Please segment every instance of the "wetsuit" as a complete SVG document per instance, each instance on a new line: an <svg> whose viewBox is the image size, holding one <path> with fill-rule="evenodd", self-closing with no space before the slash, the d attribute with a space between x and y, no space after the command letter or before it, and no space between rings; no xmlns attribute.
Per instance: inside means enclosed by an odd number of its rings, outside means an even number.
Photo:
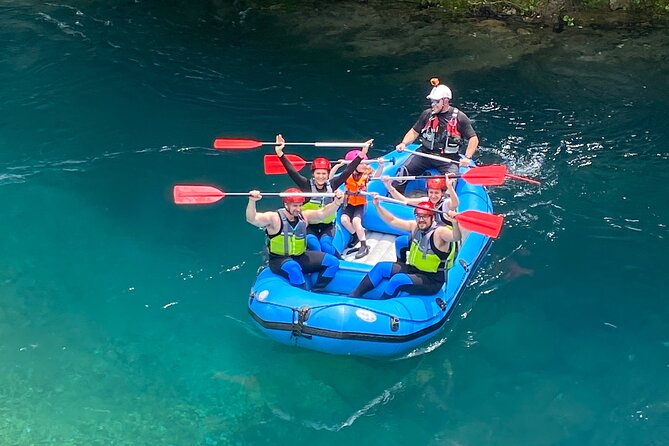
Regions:
<svg viewBox="0 0 669 446"><path fill-rule="evenodd" d="M339 260L332 255L317 251L307 251L306 238L307 224L301 215L292 222L288 219L284 208L277 211L281 219L281 226L277 234L270 234L266 231L268 239L268 246L270 258L268 266L273 273L287 278L292 285L305 288L306 284L304 273L319 272L318 278L312 289L323 288L332 280L339 267Z"/></svg>
<svg viewBox="0 0 669 446"><path fill-rule="evenodd" d="M412 239L409 254L408 264L397 262L381 262L376 264L352 293L351 297L360 297L380 285L383 279L390 279L380 299L388 299L396 296L403 291L412 294L429 295L436 294L444 284L447 278L447 271L452 265L455 258L457 248L454 242L450 243L447 252L442 252L436 248L433 237L438 226L435 222L427 231L416 230L411 234Z"/></svg>
<svg viewBox="0 0 669 446"><path fill-rule="evenodd" d="M324 186L317 187L312 179L308 179L299 173L285 155L278 158L280 159L288 174L302 192L321 192L319 193L331 192L338 189L356 169L362 160L361 158L356 156L347 166L343 172L327 182ZM328 222L315 223L308 226L307 233L307 246L309 250L321 251L331 254L335 254L335 249L333 245L333 240L335 228L334 218ZM304 209L310 209L309 204L319 202L318 207L311 207L311 209L316 209L324 206L333 200L329 198L322 199L316 198L309 201Z"/></svg>

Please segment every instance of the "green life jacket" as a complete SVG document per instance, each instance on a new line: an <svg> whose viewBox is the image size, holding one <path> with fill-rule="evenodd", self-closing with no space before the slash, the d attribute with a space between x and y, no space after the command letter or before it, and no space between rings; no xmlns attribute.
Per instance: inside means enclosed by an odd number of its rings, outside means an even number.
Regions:
<svg viewBox="0 0 669 446"><path fill-rule="evenodd" d="M278 233L274 235L267 234L268 238L268 247L271 254L282 256L298 256L304 253L307 247L306 240L306 234L307 224L300 213L296 225L293 227L287 219L285 209L280 209L277 211L281 220L281 227Z"/></svg>
<svg viewBox="0 0 669 446"><path fill-rule="evenodd" d="M324 207L328 204L335 200L330 197L311 197L309 201L303 205L303 210L318 210ZM334 222L336 215L334 212L332 216L327 217L318 223L324 223L328 224ZM310 178L311 193L318 193L323 191L317 190L314 180ZM325 184L327 193L333 193L333 189L329 180Z"/></svg>
<svg viewBox="0 0 669 446"><path fill-rule="evenodd" d="M417 229L412 233L412 238L408 256L408 263L421 271L429 273L445 272L453 265L457 251L455 242L450 242L448 252L439 251L434 245L433 238L434 231L440 226L434 222L431 227L426 231L421 231Z"/></svg>

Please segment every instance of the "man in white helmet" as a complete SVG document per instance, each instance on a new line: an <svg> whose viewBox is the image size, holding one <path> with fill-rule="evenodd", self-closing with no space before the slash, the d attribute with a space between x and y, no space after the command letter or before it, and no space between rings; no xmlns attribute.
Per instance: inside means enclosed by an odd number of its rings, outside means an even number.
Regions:
<svg viewBox="0 0 669 446"><path fill-rule="evenodd" d="M409 158L402 171L402 175L419 175L431 168L436 168L442 173L458 173L458 167L468 167L478 147L479 139L467 115L449 104L452 97L452 91L445 85L440 83L436 77L430 80L433 87L427 98L431 101L431 108L424 110L415 124L404 136L402 140L395 148L399 151L403 150L418 138L421 144L419 151L441 156L450 160L442 162L423 157L412 155ZM467 140L464 157L460 157L460 148L464 146ZM395 187L402 193L404 185L396 182Z"/></svg>

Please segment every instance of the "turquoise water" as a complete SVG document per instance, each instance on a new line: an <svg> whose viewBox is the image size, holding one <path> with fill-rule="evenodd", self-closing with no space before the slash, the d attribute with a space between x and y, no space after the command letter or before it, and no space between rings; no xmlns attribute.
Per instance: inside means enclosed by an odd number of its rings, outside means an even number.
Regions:
<svg viewBox="0 0 669 446"><path fill-rule="evenodd" d="M371 15L361 23L366 6L333 11L322 23L300 23L289 9L260 10L179 2L169 5L70 1L66 4L21 2L0 5L0 203L0 436L3 444L163 444L167 445L280 444L293 440L322 444L531 445L661 445L669 438L669 309L662 283L667 265L667 180L668 32L664 29L633 33L578 30L529 38L524 55L513 44L521 38L468 27L437 53L433 37L444 29L420 25L399 39L393 23ZM542 187L511 181L490 191L496 210L506 216L505 229L462 298L455 320L430 347L407 359L391 362L335 357L276 345L257 333L246 311L246 298L262 256L263 234L243 221L244 199L227 198L214 207L183 209L170 204L170 188L176 182L211 183L227 191L278 190L291 184L286 177L262 175L262 150L220 153L209 149L215 136L240 136L271 140L277 131L294 141L362 140L374 136L379 155L398 142L424 104L427 77L442 75L455 91L457 104L471 116L482 140L480 163L504 162L516 173L541 179ZM317 153L307 148L291 152L312 159ZM268 209L279 204L268 199L261 204ZM337 19L348 23L338 33Z"/></svg>

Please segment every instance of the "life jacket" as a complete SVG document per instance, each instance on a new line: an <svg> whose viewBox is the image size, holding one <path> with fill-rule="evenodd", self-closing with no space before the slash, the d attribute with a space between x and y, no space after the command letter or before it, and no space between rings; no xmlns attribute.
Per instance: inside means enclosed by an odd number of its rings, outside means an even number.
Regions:
<svg viewBox="0 0 669 446"><path fill-rule="evenodd" d="M306 238L307 228L307 224L301 214L298 216L298 220L294 227L290 223L287 218L285 209L276 210L281 220L281 227L277 234L271 235L267 234L268 238L268 247L271 254L282 256L298 256L304 253L307 247Z"/></svg>
<svg viewBox="0 0 669 446"><path fill-rule="evenodd" d="M331 197L311 197L309 201L303 205L302 210L318 210L324 207L335 200ZM332 223L336 216L336 212L330 216L326 218L318 223ZM314 180L310 178L311 193L318 193L323 191L317 190ZM330 181L328 180L325 185L327 193L332 193L333 191Z"/></svg>
<svg viewBox="0 0 669 446"><path fill-rule="evenodd" d="M443 252L437 249L434 244L433 237L434 232L440 226L434 221L432 225L427 231L422 231L416 228L413 232L409 250L407 262L422 272L430 273L445 272L453 265L456 255L457 248L455 242L450 242L448 252Z"/></svg>
<svg viewBox="0 0 669 446"><path fill-rule="evenodd" d="M355 195L360 192L366 191L369 176L369 172L361 175L359 179L354 179L355 171L353 175L352 173L347 179L345 185L347 193L348 191L347 200L347 204L354 206L366 204L366 196L362 195Z"/></svg>
<svg viewBox="0 0 669 446"><path fill-rule="evenodd" d="M440 128L439 123L439 115L443 113L431 115L421 132L419 136L419 140L424 147L430 151L438 151L442 153L451 154L458 153L460 147L463 141L462 136L457 127L458 123L457 117L459 113L459 109L452 107L452 113L451 117L446 123L446 128Z"/></svg>

